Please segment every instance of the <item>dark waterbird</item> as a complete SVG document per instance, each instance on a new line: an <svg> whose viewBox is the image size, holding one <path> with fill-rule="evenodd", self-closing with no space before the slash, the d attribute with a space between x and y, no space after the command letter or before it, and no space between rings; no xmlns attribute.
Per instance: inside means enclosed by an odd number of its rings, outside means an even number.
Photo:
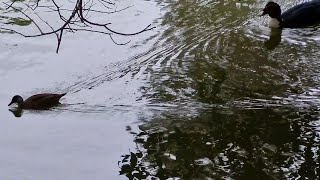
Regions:
<svg viewBox="0 0 320 180"><path fill-rule="evenodd" d="M271 28L301 28L310 26L315 25L320 23L320 0L312 0L314 1L305 2L295 6L289 9L283 13L281 15L281 10L280 5L272 1L269 1L266 5L261 16L267 15L267 13L270 17L269 26Z"/></svg>
<svg viewBox="0 0 320 180"><path fill-rule="evenodd" d="M9 106L15 103L18 105L18 108L25 109L34 109L39 110L44 109L48 109L61 103L59 102L60 98L67 94L66 93L60 94L55 94L45 93L43 94L37 94L30 97L24 101L22 97L19 95L15 95L12 99L10 103L7 105Z"/></svg>

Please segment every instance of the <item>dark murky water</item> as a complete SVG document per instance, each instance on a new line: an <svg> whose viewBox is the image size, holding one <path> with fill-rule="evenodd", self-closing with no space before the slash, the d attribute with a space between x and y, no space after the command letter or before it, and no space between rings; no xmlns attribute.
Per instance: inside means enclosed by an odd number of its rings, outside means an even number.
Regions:
<svg viewBox="0 0 320 180"><path fill-rule="evenodd" d="M320 53L318 27L296 30L271 31L265 26L267 19L258 17L265 2L242 1L138 1L133 8L114 16L115 27L120 29L139 28L151 21L158 28L134 38L128 46L116 46L110 42L101 40L101 36L89 34L66 36L59 55L54 54L55 47L54 39L24 39L14 35L2 34L3 43L0 44L0 82L3 86L0 95L2 109L0 130L1 134L0 167L0 179L170 179L319 179L320 133L319 107L320 103L319 74L320 64L318 60ZM50 92L70 92L63 101L64 105L45 112L24 111L20 118L15 118L5 107L14 92L25 96L43 91ZM301 1L285 1L280 4L286 9ZM127 38L117 37L121 41Z"/></svg>

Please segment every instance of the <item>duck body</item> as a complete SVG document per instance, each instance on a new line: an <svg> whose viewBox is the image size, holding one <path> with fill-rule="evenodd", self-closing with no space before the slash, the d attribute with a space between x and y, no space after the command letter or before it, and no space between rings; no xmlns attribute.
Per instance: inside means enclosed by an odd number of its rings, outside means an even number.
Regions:
<svg viewBox="0 0 320 180"><path fill-rule="evenodd" d="M303 3L293 7L284 12L281 16L283 24L282 26L285 28L295 28L311 26L320 23L320 0L314 0L312 1Z"/></svg>
<svg viewBox="0 0 320 180"><path fill-rule="evenodd" d="M39 110L44 109L48 109L61 103L59 102L60 98L67 94L65 93L61 94L57 94L46 93L42 94L37 94L27 98L24 102L22 97L18 95L14 96L8 106L12 105L12 104L16 103L18 104L18 108L27 109L35 109Z"/></svg>
<svg viewBox="0 0 320 180"><path fill-rule="evenodd" d="M276 3L271 1L267 3L267 4L263 10L263 14L261 15L265 15L268 14L271 18L270 22L269 23L269 27L274 28L301 28L310 26L315 25L320 23L320 0L314 0L312 1L306 2L293 7L281 14L281 10L280 6Z"/></svg>

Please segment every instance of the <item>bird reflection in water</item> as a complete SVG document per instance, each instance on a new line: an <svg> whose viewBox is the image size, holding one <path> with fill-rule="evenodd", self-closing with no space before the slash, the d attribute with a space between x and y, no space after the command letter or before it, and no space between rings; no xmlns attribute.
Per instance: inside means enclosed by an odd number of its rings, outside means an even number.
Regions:
<svg viewBox="0 0 320 180"><path fill-rule="evenodd" d="M8 110L11 112L12 112L15 117L21 117L23 113L23 109L21 108L13 108Z"/></svg>
<svg viewBox="0 0 320 180"><path fill-rule="evenodd" d="M282 30L281 29L273 28L272 28L270 32L270 36L268 40L264 42L264 46L269 50L273 50L274 49L278 46L281 41Z"/></svg>

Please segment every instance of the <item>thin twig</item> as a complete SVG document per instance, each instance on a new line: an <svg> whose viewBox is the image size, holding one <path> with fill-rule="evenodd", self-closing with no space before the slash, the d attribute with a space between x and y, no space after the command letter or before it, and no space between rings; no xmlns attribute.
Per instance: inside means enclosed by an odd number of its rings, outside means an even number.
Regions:
<svg viewBox="0 0 320 180"><path fill-rule="evenodd" d="M39 32L38 34L27 35L12 29L4 27L0 27L0 30L3 30L9 33L15 33L20 35L24 37L38 37L42 36L55 35L57 40L57 47L56 52L58 53L59 49L60 49L63 36L64 33L70 32L74 33L78 31L83 31L108 35L112 42L118 45L123 45L128 44L130 40L124 43L119 43L115 41L113 37L114 35L127 36L131 36L139 34L154 29L150 24L141 30L136 32L130 33L125 33L116 31L109 27L111 24L110 22L100 23L93 20L89 20L89 17L93 16L115 13L123 11L131 7L129 6L119 10L115 9L115 3L108 0L75 0L75 2L69 1L69 3L74 3L73 9L62 8L55 0L50 0L52 4L40 4L40 0L36 0L33 4L29 1L28 3L18 0L15 0L10 3L3 3L6 5L6 9L12 9L20 13L33 23L35 25ZM35 11L38 8L42 8L50 10L41 12L50 12L57 13L59 21L61 24L58 28L54 28L49 22L44 19ZM17 1L23 4L27 8L23 9L13 7ZM95 1L107 10L106 11L95 9L96 4ZM44 31L41 22L51 29L50 31ZM30 10L36 17L35 19L29 16ZM113 11L109 11L110 9L114 9ZM65 13L69 13L69 15L65 15ZM101 30L97 30L98 28L102 28Z"/></svg>

